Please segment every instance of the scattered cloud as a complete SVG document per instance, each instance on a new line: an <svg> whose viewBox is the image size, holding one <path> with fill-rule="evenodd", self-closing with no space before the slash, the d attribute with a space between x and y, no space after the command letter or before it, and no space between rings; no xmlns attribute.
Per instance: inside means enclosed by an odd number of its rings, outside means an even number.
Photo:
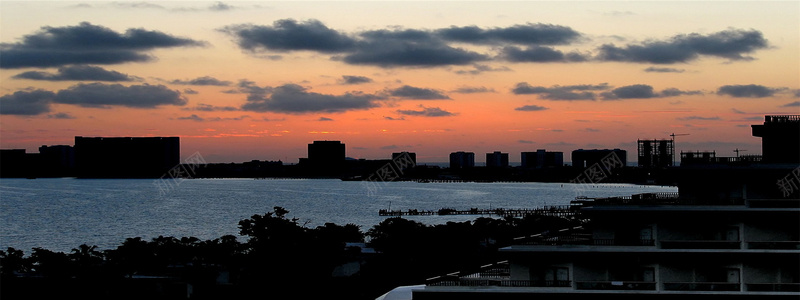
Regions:
<svg viewBox="0 0 800 300"><path fill-rule="evenodd" d="M243 120L249 118L249 116L245 115L238 117L228 117L224 118L220 117L211 117L213 118L202 117L195 114L191 114L193 115L183 117L179 117L175 119L178 120L186 120L200 122L208 122L231 121L238 121ZM208 131L210 130L205 130Z"/></svg>
<svg viewBox="0 0 800 300"><path fill-rule="evenodd" d="M465 65L488 60L489 56L472 51L450 46L445 41L428 31L409 29L396 29L392 30L376 30L364 32L359 34L361 38L352 51L340 58L348 64L361 65L375 65L383 67L430 67L452 65Z"/></svg>
<svg viewBox="0 0 800 300"><path fill-rule="evenodd" d="M52 101L55 98L56 94L50 91L39 89L30 89L28 90L19 91L0 97L0 115L21 115L26 116L37 115L49 112Z"/></svg>
<svg viewBox="0 0 800 300"><path fill-rule="evenodd" d="M226 11L230 10L235 9L235 6L230 5L222 2L217 2L208 7L209 10L214 11Z"/></svg>
<svg viewBox="0 0 800 300"><path fill-rule="evenodd" d="M333 121L333 119L331 118L324 117L320 117L317 121Z"/></svg>
<svg viewBox="0 0 800 300"><path fill-rule="evenodd" d="M604 100L640 99L667 97L673 97L683 95L701 95L702 91L684 91L674 88L670 88L666 89L661 92L655 92L653 87L649 85L639 84L634 85L623 86L601 94Z"/></svg>
<svg viewBox="0 0 800 300"><path fill-rule="evenodd" d="M507 67L499 67L495 68L488 65L478 64L474 64L472 70L458 70L453 72L461 75L478 75L485 72L502 72L511 71L511 69Z"/></svg>
<svg viewBox="0 0 800 300"><path fill-rule="evenodd" d="M800 107L800 101L795 101L790 103L780 106L783 107Z"/></svg>
<svg viewBox="0 0 800 300"><path fill-rule="evenodd" d="M343 75L342 78L341 82L342 84L351 85L367 83L373 82L373 80L372 79L367 77L361 76Z"/></svg>
<svg viewBox="0 0 800 300"><path fill-rule="evenodd" d="M452 99L438 90L432 89L413 87L408 85L404 85L404 86L394 89L388 91L389 95L405 99L428 100L445 100Z"/></svg>
<svg viewBox="0 0 800 300"><path fill-rule="evenodd" d="M507 43L525 45L563 45L571 43L581 37L581 34L569 27L557 25L537 23L537 24L530 23L523 25L515 25L510 27L502 28L497 27L486 29L475 26L455 27L457 26L436 30L435 33L443 39L458 42L475 44L498 45Z"/></svg>
<svg viewBox="0 0 800 300"><path fill-rule="evenodd" d="M421 110L398 110L397 112L404 115L415 116L434 117L453 116L457 114L449 112L438 107L427 107L420 105Z"/></svg>
<svg viewBox="0 0 800 300"><path fill-rule="evenodd" d="M40 71L31 71L20 73L11 78L18 79L23 79L49 81L99 81L116 82L139 81L140 78L115 71L107 70L101 67L85 65L72 65L58 68L57 73L52 73Z"/></svg>
<svg viewBox="0 0 800 300"><path fill-rule="evenodd" d="M515 110L520 111L541 111L546 110L549 108L535 105L526 105L524 106L515 108Z"/></svg>
<svg viewBox="0 0 800 300"><path fill-rule="evenodd" d="M746 112L738 110L734 108L731 109L733 113L740 114L747 114Z"/></svg>
<svg viewBox="0 0 800 300"><path fill-rule="evenodd" d="M761 85L751 84L747 85L727 85L719 87L717 91L717 95L727 95L732 97L741 98L758 98L771 97L783 89L779 88L772 88Z"/></svg>
<svg viewBox="0 0 800 300"><path fill-rule="evenodd" d="M49 115L47 115L47 118L50 119L75 119L77 118L73 116L68 113L63 113L63 112L61 113L57 113Z"/></svg>
<svg viewBox="0 0 800 300"><path fill-rule="evenodd" d="M235 107L229 106L216 106L202 103L198 103L195 107L189 108L185 108L182 110L201 111L211 112L216 111L237 111L241 109Z"/></svg>
<svg viewBox="0 0 800 300"><path fill-rule="evenodd" d="M753 58L746 55L761 49L769 48L769 44L760 31L754 30L730 29L706 35L696 33L676 35L669 39L662 41L650 41L635 45L629 45L618 47L612 44L601 45L597 59L604 61L612 61L646 63L663 64L684 63L695 60L702 56L709 56L723 58L733 61L744 60L752 60Z"/></svg>
<svg viewBox="0 0 800 300"><path fill-rule="evenodd" d="M686 71L683 69L672 68L666 67L656 67L652 66L645 69L643 70L646 72L667 73L682 73Z"/></svg>
<svg viewBox="0 0 800 300"><path fill-rule="evenodd" d="M511 62L581 62L588 61L591 57L577 52L564 53L551 47L535 46L528 47L524 49L513 46L507 46L501 49L500 57Z"/></svg>
<svg viewBox="0 0 800 300"><path fill-rule="evenodd" d="M393 120L391 121L398 120L405 120L405 117L399 117L399 118L388 116L384 116L384 119L389 120Z"/></svg>
<svg viewBox="0 0 800 300"><path fill-rule="evenodd" d="M273 22L272 26L246 24L242 25L233 25L222 28L221 31L233 36L240 47L245 50L255 52L266 50L282 52L288 51L307 50L328 53L338 53L353 49L357 41L345 34L329 28L317 20L309 20L302 23L292 19L283 19Z"/></svg>
<svg viewBox="0 0 800 300"><path fill-rule="evenodd" d="M203 76L194 79L186 80L178 80L178 79L170 81L170 83L175 84L185 85L204 86L230 86L233 82L220 80L210 76Z"/></svg>
<svg viewBox="0 0 800 300"><path fill-rule="evenodd" d="M76 64L116 64L132 62L144 62L154 59L146 51L161 48L166 48L190 46L204 46L204 42L172 36L158 31L150 31L138 28L128 29L123 35L108 28L91 24L87 22L83 22L76 26L54 27L47 26L43 27L36 33L24 36L21 42L0 44L0 68L53 67Z"/></svg>
<svg viewBox="0 0 800 300"><path fill-rule="evenodd" d="M497 92L495 90L491 88L487 88L483 86L477 87L463 86L451 91L451 92L456 93L468 94L479 93L493 93Z"/></svg>
<svg viewBox="0 0 800 300"><path fill-rule="evenodd" d="M89 83L87 84L81 83L62 90L58 91L53 101L56 103L77 105L85 107L92 107L107 108L111 106L121 106L137 108L153 108L164 105L174 105L181 106L186 104L187 100L183 97L179 91L172 90L162 85L151 85L147 84L139 85L125 86L118 84Z"/></svg>
<svg viewBox="0 0 800 300"><path fill-rule="evenodd" d="M562 86L558 85L550 87L532 86L525 82L520 82L512 89L512 93L516 95L534 94L539 95L539 99L554 100L595 100L597 95L592 91L598 91L607 90L609 87L607 83L603 83L596 85L576 85Z"/></svg>
<svg viewBox="0 0 800 300"><path fill-rule="evenodd" d="M247 111L287 113L298 114L320 112L334 113L343 112L351 110L362 110L380 106L375 101L381 98L379 96L357 92L351 92L340 95L332 95L309 92L307 88L294 84L287 84L273 88L264 88L258 87L249 82L244 82L245 86L243 88L248 91L247 102L240 108Z"/></svg>
<svg viewBox="0 0 800 300"><path fill-rule="evenodd" d="M526 140L518 140L518 143L528 144L532 144L536 143L534 141Z"/></svg>

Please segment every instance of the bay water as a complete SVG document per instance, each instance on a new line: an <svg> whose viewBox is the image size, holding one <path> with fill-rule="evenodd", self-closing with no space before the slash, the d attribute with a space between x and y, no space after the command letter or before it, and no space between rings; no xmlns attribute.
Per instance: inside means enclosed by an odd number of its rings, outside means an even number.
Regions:
<svg viewBox="0 0 800 300"><path fill-rule="evenodd" d="M264 214L279 206L289 210L288 218L296 218L303 226L316 227L328 222L343 225L350 223L359 225L364 232L386 218L378 215L380 209L403 210L437 210L441 208L468 209L472 208L487 209L499 208L516 209L569 204L577 196L599 197L622 196L653 192L677 192L677 187L624 184L495 183L460 182L442 183L395 182L375 183L329 179L193 179L167 182L149 179L92 179L54 178L50 179L0 179L0 250L11 246L28 254L32 248L39 247L54 251L68 252L82 244L98 246L100 250L117 248L126 238L139 237L148 240L157 236L195 237L205 240L218 238L224 235L239 235L238 222L255 214ZM440 224L450 221L468 221L479 216L416 216L407 218L428 224Z"/></svg>

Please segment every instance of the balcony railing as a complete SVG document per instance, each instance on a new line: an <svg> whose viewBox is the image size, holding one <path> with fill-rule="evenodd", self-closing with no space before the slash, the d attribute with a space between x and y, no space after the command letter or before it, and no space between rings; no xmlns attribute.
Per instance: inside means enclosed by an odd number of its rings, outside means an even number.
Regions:
<svg viewBox="0 0 800 300"><path fill-rule="evenodd" d="M664 285L664 290L677 291L740 291L740 283L714 282L665 282Z"/></svg>
<svg viewBox="0 0 800 300"><path fill-rule="evenodd" d="M742 244L738 241L718 240L667 240L660 242L662 249L740 249Z"/></svg>
<svg viewBox="0 0 800 300"><path fill-rule="evenodd" d="M589 281L577 282L576 280L576 288L580 290L656 290L656 282L627 281Z"/></svg>
<svg viewBox="0 0 800 300"><path fill-rule="evenodd" d="M571 287L571 281L563 280L538 280L534 281L530 280L513 280L491 279L452 278L445 278L438 281L430 281L426 284L429 286L464 286L468 287L483 286L514 287Z"/></svg>
<svg viewBox="0 0 800 300"><path fill-rule="evenodd" d="M746 285L747 291L758 291L767 292L765 291L774 292L800 292L800 283L748 283Z"/></svg>
<svg viewBox="0 0 800 300"><path fill-rule="evenodd" d="M782 250L800 250L800 241L761 241L757 242L748 242L747 245L748 249L759 249Z"/></svg>
<svg viewBox="0 0 800 300"><path fill-rule="evenodd" d="M611 239L593 239L594 245L605 245L628 246L651 246L655 245L655 241L652 239L633 239L629 240Z"/></svg>

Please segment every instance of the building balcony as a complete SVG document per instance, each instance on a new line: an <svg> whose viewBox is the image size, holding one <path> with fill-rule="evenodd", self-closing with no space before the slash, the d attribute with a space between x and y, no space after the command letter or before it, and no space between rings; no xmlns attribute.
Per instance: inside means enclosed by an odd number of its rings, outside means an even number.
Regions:
<svg viewBox="0 0 800 300"><path fill-rule="evenodd" d="M656 282L626 281L576 281L576 288L579 290L656 290Z"/></svg>
<svg viewBox="0 0 800 300"><path fill-rule="evenodd" d="M739 291L741 287L739 283L715 282L665 282L664 285L664 290L673 291Z"/></svg>
<svg viewBox="0 0 800 300"><path fill-rule="evenodd" d="M746 285L747 291L768 292L800 292L800 283L748 283Z"/></svg>
<svg viewBox="0 0 800 300"><path fill-rule="evenodd" d="M571 287L572 285L571 281L565 280L518 280L496 279L459 278L441 278L438 280L430 280L425 284L428 286L451 286L474 287L492 286L501 287Z"/></svg>
<svg viewBox="0 0 800 300"><path fill-rule="evenodd" d="M747 242L747 249L758 249L781 250L800 250L800 241L760 241L756 242Z"/></svg>
<svg viewBox="0 0 800 300"><path fill-rule="evenodd" d="M660 242L661 246L661 249L741 249L741 241L717 240L665 240Z"/></svg>

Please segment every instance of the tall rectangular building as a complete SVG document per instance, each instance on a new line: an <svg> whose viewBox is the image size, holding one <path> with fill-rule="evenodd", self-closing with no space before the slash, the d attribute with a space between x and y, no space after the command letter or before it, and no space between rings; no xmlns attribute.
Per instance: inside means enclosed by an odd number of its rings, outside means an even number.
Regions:
<svg viewBox="0 0 800 300"><path fill-rule="evenodd" d="M458 151L459 152L454 152L450 154L450 168L454 169L469 168L474 167L474 153L470 152Z"/></svg>
<svg viewBox="0 0 800 300"><path fill-rule="evenodd" d="M486 153L486 167L509 167L509 157L508 153L502 153L499 151L495 151L492 153Z"/></svg>
<svg viewBox="0 0 800 300"><path fill-rule="evenodd" d="M771 116L767 115L765 119L764 123L760 125L752 125L752 134L753 136L762 138L762 148L763 162L768 163L800 163L800 115L787 115Z"/></svg>
<svg viewBox="0 0 800 300"><path fill-rule="evenodd" d="M180 164L180 142L179 137L86 137L76 136L74 150L76 168L78 177L99 178L157 178L165 175L171 169Z"/></svg>
<svg viewBox="0 0 800 300"><path fill-rule="evenodd" d="M563 152L550 152L543 149L539 149L535 152L521 152L521 162L522 168L538 168L561 167L564 165L563 158Z"/></svg>
<svg viewBox="0 0 800 300"><path fill-rule="evenodd" d="M311 144L308 144L308 164L314 169L318 171L324 171L324 173L335 173L340 172L344 164L346 155L345 144L339 141L315 141Z"/></svg>
<svg viewBox="0 0 800 300"><path fill-rule="evenodd" d="M660 140L638 140L638 167L658 168L669 167L673 166L674 156L674 145L672 140L666 139Z"/></svg>

